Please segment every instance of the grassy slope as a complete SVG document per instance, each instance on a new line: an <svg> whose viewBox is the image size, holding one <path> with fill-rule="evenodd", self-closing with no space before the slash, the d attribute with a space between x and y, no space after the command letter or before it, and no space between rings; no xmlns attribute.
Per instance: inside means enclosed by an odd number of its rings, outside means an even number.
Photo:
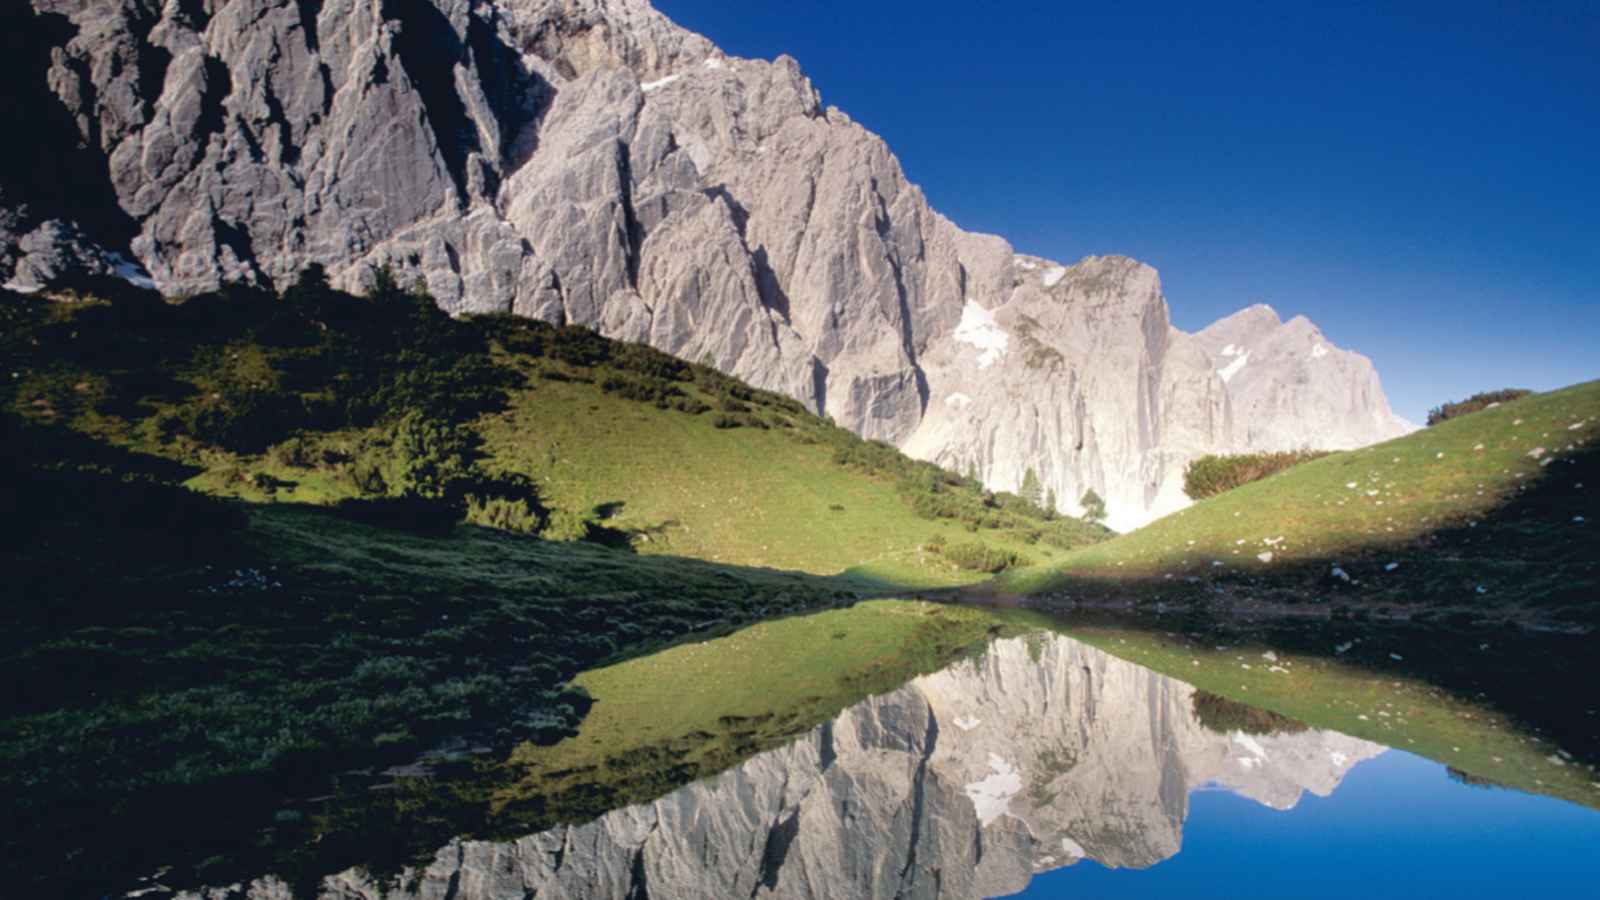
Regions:
<svg viewBox="0 0 1600 900"><path fill-rule="evenodd" d="M412 306L334 297L321 305L209 297L183 306L38 303L9 297L0 307L5 400L0 433L0 497L33 514L20 540L0 547L11 574L0 648L0 682L16 699L0 722L0 783L25 826L8 833L0 863L20 883L87 856L85 894L172 863L178 877L213 882L281 867L328 871L363 859L375 843L430 850L443 832L482 828L481 796L376 811L362 798L304 818L293 807L354 777L464 742L492 751L473 764L494 784L518 742L551 740L585 715L584 696L562 686L582 671L765 619L852 603L863 592L974 579L916 549L933 534L1024 550L1017 524L976 529L918 516L893 472L906 466L777 397L744 391L746 427L714 428L715 413L665 409L602 388L615 375L718 406L739 386L698 367L652 381L665 356L526 323L450 323ZM365 458L385 459L392 427L382 408L364 418L339 411L370 396L454 404L465 393L488 411L459 418L456 429L482 439L481 469L530 475L558 515L613 504L604 532L632 543L632 552L458 525L421 533L362 523L324 508L363 494L352 472ZM729 753L762 744L972 637L907 616L867 616L846 656L826 652L783 667L785 680L815 664L815 692L797 712L722 742ZM184 430L211 413L241 439L209 441ZM987 517L1001 515L968 485L941 488ZM411 333L449 360L435 372L429 356L405 356ZM277 809L279 838L251 840ZM1094 530L1056 522L1061 533L1092 540Z"/></svg>
<svg viewBox="0 0 1600 900"><path fill-rule="evenodd" d="M780 398L758 392L745 404L772 429L717 427L720 380L698 367L684 367L689 380L662 382L632 369L635 359L572 363L572 357L606 341L579 337L563 358L547 334L538 353L496 347L493 361L521 376L505 393L505 406L461 425L481 440L485 469L534 477L548 507L580 514L606 503L616 512L608 525L634 534L635 551L829 574L852 571L866 588L918 588L978 582L988 576L958 568L921 547L937 535L952 543L976 541L1038 563L1058 557L1063 551L1028 535L1048 526L1078 544L1102 538L1104 530L1066 520L970 530L957 521L918 516L896 477L835 462L840 445L863 443ZM30 420L59 424L104 443L193 466L188 486L204 493L261 502L328 505L362 495L342 465L289 465L277 446L244 451L188 438L160 436L151 424L166 415L204 406L206 397L246 384L285 395L323 388L292 374L306 367L304 349L275 347L256 336L267 329L243 315L200 337L142 335L148 347L106 365L90 353L51 359L48 348L13 380L15 410ZM306 428L285 420L277 440L358 457L382 434L379 427ZM626 398L597 384L614 375L669 387L712 408L693 415ZM116 324L90 320L73 341L105 341ZM85 309L53 304L43 316L71 328ZM380 327L386 312L354 298L351 302ZM161 395L147 387L160 378L172 382ZM954 493L978 495L969 485ZM552 372L572 380L548 380Z"/></svg>
<svg viewBox="0 0 1600 900"><path fill-rule="evenodd" d="M1536 608L1557 616L1592 617L1600 569L1600 511L1591 500L1600 489L1595 443L1600 436L1600 382L1591 382L1460 418L1375 447L1329 456L1212 498L1131 534L1071 553L1061 564L1015 572L1004 581L1004 589L1015 593L1080 596L1100 591L1140 599L1179 599L1219 588L1228 595L1352 605L1459 609L1472 614L1511 614ZM1329 575L1338 564L1357 582L1349 585Z"/></svg>
<svg viewBox="0 0 1600 900"><path fill-rule="evenodd" d="M665 553L744 565L758 565L824 574L850 572L866 586L926 587L976 582L984 576L958 569L920 548L934 534L952 541L975 539L957 523L916 517L890 481L869 477L833 462L831 449L819 443L801 443L789 430L718 429L711 415L693 416L622 400L582 383L543 381L514 394L510 409L483 422L486 448L496 468L537 473L552 506L578 510L619 502L622 508L607 524L650 535L635 546L643 554ZM984 531L976 539L1040 560L1061 554L1044 545L1027 546L1006 531Z"/></svg>

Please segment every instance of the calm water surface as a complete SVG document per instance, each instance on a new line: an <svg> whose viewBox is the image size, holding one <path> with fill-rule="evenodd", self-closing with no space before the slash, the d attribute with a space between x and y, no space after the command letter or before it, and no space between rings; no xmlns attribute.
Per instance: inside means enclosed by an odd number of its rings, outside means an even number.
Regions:
<svg viewBox="0 0 1600 900"><path fill-rule="evenodd" d="M1600 813L1582 805L1479 784L1434 762L1361 739L1254 711L1056 633L1041 633L994 641L983 654L859 703L788 744L650 802L508 842L465 842L442 850L417 882L387 896L484 900L503 897L632 898L1341 897L1595 896L1600 880ZM341 898L380 894L358 871L341 876ZM1586 776L1565 781L1567 797L1591 787Z"/></svg>
<svg viewBox="0 0 1600 900"><path fill-rule="evenodd" d="M1329 898L1518 897L1591 897L1600 891L1600 815L1582 806L1508 790L1468 786L1450 778L1445 766L1393 749L1352 769L1330 797L1305 797L1293 810L1277 811L1227 791L1202 789L1191 794L1182 852L1149 869L1110 869L1092 862L1039 874L1019 896L1025 898L1216 898L1281 897Z"/></svg>

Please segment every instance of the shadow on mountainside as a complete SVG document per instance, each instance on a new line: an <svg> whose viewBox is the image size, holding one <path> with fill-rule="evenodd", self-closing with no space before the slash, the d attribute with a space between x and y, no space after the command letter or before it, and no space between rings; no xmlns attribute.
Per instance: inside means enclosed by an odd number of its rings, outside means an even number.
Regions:
<svg viewBox="0 0 1600 900"><path fill-rule="evenodd" d="M1506 480L1509 487L1498 501L1422 518L1423 527L1400 537L1388 537L1374 527L1358 533L1347 528L1335 545L1290 554L1265 552L1262 564L1251 558L1261 548L1241 538L1229 557L1214 548L1151 554L1155 560L1115 556L1051 572L1046 582L1021 590L1002 582L971 588L965 596L979 602L1010 602L1059 611L1098 608L1163 612L1186 611L1260 619L1273 617L1391 622L1446 623L1466 627L1520 626L1540 630L1587 632L1600 625L1600 543L1592 498L1600 483L1600 433L1593 430L1560 453L1537 448L1543 463ZM1284 518L1300 518L1299 531L1311 529L1326 512L1289 507L1278 511ZM1175 543L1186 533L1175 529L1162 540ZM1131 564L1137 574L1121 575L1116 569Z"/></svg>

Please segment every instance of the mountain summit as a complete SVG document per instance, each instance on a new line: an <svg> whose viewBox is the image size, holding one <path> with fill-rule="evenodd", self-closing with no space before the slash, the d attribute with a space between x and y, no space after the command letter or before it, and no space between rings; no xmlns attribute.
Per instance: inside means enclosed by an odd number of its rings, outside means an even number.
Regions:
<svg viewBox="0 0 1600 900"><path fill-rule="evenodd" d="M980 477L994 489L1017 489L1030 469L1062 510L1075 513L1088 490L1105 498L1113 526L1128 528L1185 505L1180 479L1186 461L1207 451L1359 446L1403 433L1367 360L1329 345L1305 320L1277 323L1248 310L1192 337L1173 328L1155 271L1128 258L1089 258L1071 267L1017 253L1001 238L965 233L930 207L883 141L824 103L793 59L736 60L638 0L268 0L75 2L38 0L7 15L14 50L2 64L17 92L1 114L41 139L0 172L0 279L16 290L39 289L79 268L122 275L179 295L238 281L284 288L309 264L323 264L341 287L359 288L383 265L425 283L451 312L506 312L592 327L611 337L644 342L792 396L854 431Z"/></svg>

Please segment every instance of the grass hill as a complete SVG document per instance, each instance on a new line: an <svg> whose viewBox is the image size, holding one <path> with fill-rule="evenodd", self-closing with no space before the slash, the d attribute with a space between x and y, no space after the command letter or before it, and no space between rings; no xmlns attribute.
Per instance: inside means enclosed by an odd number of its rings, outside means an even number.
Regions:
<svg viewBox="0 0 1600 900"><path fill-rule="evenodd" d="M588 331L502 317L450 320L424 295L382 284L369 298L333 292L313 273L281 298L240 289L173 302L116 286L94 296L0 297L0 505L20 513L0 551L8 576L0 618L0 785L15 813L0 863L13 884L76 870L85 896L173 864L198 884L260 873L240 853L276 860L317 842L325 824L306 820L292 846L278 846L262 824L300 815L289 802L342 791L354 778L442 753L470 768L570 734L590 709L579 674L676 643L787 615L852 604L863 596L988 577L951 560L1045 560L1106 534L855 437L788 400L639 346L609 342ZM939 657L961 642L908 616L873 625L911 660ZM409 818L379 831L429 830ZM858 659L829 677L873 670Z"/></svg>
<svg viewBox="0 0 1600 900"><path fill-rule="evenodd" d="M1374 447L1327 456L1218 495L1133 533L1072 552L1059 562L1007 574L1000 588L1049 603L1099 598L1145 605L1173 603L1400 617L1419 616L1593 624L1600 587L1600 509L1594 500L1600 490L1600 382L1592 382L1488 408Z"/></svg>
<svg viewBox="0 0 1600 900"><path fill-rule="evenodd" d="M974 541L1036 563L1107 535L1103 528L1047 514L1014 495L985 493L977 484L858 437L808 413L797 403L638 345L616 344L588 331L505 317L451 321L425 296L382 287L370 299L337 294L312 279L281 299L238 289L173 305L126 291L117 302L45 303L15 299L5 305L9 335L11 413L27 424L56 426L100 443L191 468L186 487L250 501L319 505L419 498L470 507L466 519L557 539L595 539L646 554L668 554L826 574L850 571L865 581L910 586L979 580L985 573L957 567L923 546Z"/></svg>

